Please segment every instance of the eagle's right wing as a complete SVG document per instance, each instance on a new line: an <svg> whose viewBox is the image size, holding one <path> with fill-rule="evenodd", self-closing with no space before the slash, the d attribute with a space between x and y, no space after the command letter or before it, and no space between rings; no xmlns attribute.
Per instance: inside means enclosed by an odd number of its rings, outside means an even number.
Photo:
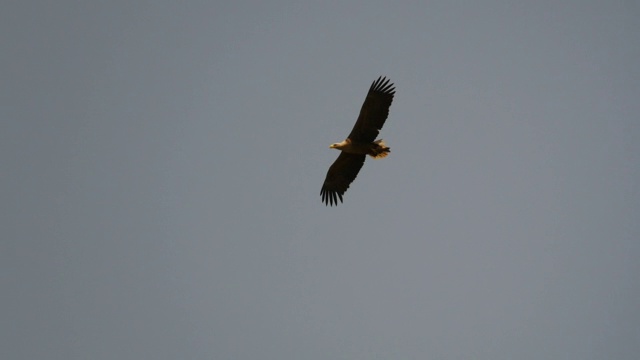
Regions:
<svg viewBox="0 0 640 360"><path fill-rule="evenodd" d="M331 166L328 171L320 193L322 197L322 201L327 205L331 204L331 206L338 203L338 197L341 203L343 195L357 176L363 165L366 155L352 154L342 152Z"/></svg>

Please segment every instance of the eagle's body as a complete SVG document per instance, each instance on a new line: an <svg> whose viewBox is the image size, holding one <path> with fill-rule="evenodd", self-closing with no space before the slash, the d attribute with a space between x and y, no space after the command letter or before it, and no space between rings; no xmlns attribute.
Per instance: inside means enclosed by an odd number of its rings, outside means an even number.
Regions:
<svg viewBox="0 0 640 360"><path fill-rule="evenodd" d="M341 150L341 153L329 169L321 190L322 200L328 205L338 204L338 199L342 202L344 194L351 183L357 176L363 165L366 155L369 155L375 159L385 158L390 150L382 140L375 140L387 117L396 90L387 78L379 77L371 86L354 127L348 137L344 141L330 145L330 148Z"/></svg>
<svg viewBox="0 0 640 360"><path fill-rule="evenodd" d="M369 155L375 159L383 158L387 156L390 150L386 145L383 140L379 140L369 143L364 143L354 142L349 138L341 142L330 145L330 149L331 148L337 149L350 154Z"/></svg>

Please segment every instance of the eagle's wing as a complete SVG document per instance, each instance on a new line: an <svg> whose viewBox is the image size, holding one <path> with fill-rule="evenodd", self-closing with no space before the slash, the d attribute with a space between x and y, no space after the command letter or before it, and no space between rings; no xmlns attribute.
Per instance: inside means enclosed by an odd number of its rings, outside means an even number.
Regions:
<svg viewBox="0 0 640 360"><path fill-rule="evenodd" d="M338 203L338 197L342 203L342 197L351 183L357 176L363 165L366 155L354 154L350 154L342 151L341 153L331 166L328 171L320 193L322 197L322 201L327 205L331 204L331 206Z"/></svg>
<svg viewBox="0 0 640 360"><path fill-rule="evenodd" d="M368 143L374 141L388 116L389 111L395 92L395 88L393 83L389 84L390 80L380 76L371 86L362 107L358 118L351 132L348 137L356 142L364 142Z"/></svg>

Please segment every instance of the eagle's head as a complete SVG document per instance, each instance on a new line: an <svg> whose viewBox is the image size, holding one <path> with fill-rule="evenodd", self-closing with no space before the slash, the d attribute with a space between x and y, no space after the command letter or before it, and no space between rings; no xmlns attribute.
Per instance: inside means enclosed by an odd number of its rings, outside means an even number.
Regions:
<svg viewBox="0 0 640 360"><path fill-rule="evenodd" d="M351 141L350 139L347 139L339 143L334 143L329 146L329 148L335 149L342 150L346 148L350 145Z"/></svg>

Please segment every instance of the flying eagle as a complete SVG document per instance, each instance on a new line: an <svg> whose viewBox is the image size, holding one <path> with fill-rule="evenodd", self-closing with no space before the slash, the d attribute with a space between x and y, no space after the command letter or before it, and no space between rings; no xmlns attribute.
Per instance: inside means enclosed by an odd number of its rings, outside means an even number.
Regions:
<svg viewBox="0 0 640 360"><path fill-rule="evenodd" d="M372 83L355 124L347 139L339 143L330 144L330 148L341 150L340 154L328 171L320 193L326 205L333 205L343 201L343 195L357 176L364 163L366 155L370 155L373 159L380 159L386 157L390 151L383 140L375 140L387 117L395 92L394 84L382 76Z"/></svg>

